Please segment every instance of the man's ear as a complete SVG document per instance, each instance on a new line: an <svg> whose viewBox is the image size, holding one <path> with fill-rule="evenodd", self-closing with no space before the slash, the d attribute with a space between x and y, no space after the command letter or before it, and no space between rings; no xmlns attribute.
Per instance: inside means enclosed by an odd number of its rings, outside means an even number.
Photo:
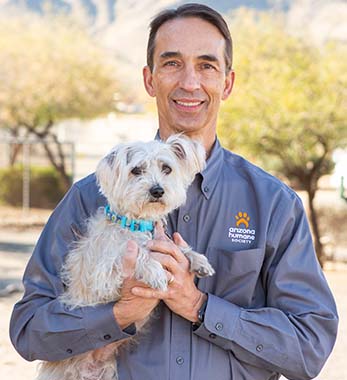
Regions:
<svg viewBox="0 0 347 380"><path fill-rule="evenodd" d="M151 97L155 97L156 95L155 90L153 86L153 76L149 66L145 66L143 69L143 79L145 88L147 92Z"/></svg>
<svg viewBox="0 0 347 380"><path fill-rule="evenodd" d="M222 100L226 100L228 98L232 91L235 79L235 73L233 70L229 70L231 71L227 74L226 75L224 89L222 96Z"/></svg>

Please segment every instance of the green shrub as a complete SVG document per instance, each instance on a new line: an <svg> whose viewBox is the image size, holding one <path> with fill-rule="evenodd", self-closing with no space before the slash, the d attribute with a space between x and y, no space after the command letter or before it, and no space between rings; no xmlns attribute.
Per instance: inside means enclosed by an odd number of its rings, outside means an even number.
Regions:
<svg viewBox="0 0 347 380"><path fill-rule="evenodd" d="M38 167L32 166L30 169L30 207L43 208L54 208L63 196L67 190L60 178L59 174L53 167ZM2 203L14 206L22 206L23 175L23 165L17 165L15 166L0 170L0 199Z"/></svg>

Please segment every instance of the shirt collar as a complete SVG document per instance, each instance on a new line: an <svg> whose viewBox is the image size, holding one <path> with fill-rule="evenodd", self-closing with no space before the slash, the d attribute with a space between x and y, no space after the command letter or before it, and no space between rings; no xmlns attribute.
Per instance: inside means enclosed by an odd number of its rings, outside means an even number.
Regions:
<svg viewBox="0 0 347 380"><path fill-rule="evenodd" d="M207 161L205 169L200 173L202 177L201 185L201 191L204 195L206 199L210 199L212 193L217 183L222 168L223 160L223 150L217 137L216 138L209 157ZM155 140L160 140L160 135L158 130L155 137Z"/></svg>
<svg viewBox="0 0 347 380"><path fill-rule="evenodd" d="M216 138L209 157L207 161L205 169L201 173L202 179L201 186L201 190L205 197L205 198L210 199L211 196L218 181L222 167L223 163L223 149L220 144L218 138Z"/></svg>

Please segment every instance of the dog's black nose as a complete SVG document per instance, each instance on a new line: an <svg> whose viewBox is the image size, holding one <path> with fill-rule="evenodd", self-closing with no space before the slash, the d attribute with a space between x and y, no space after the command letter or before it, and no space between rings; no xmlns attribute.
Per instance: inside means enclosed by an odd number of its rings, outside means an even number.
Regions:
<svg viewBox="0 0 347 380"><path fill-rule="evenodd" d="M158 199L162 197L164 193L164 189L160 186L158 185L153 186L150 190L150 193L153 197Z"/></svg>

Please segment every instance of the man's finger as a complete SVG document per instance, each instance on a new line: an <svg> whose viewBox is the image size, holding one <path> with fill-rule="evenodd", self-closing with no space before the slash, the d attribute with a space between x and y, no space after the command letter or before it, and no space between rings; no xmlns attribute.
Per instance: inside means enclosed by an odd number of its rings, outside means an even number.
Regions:
<svg viewBox="0 0 347 380"><path fill-rule="evenodd" d="M170 240L166 234L165 231L163 224L160 220L159 222L156 223L154 233L154 238L155 240L159 240L170 241Z"/></svg>
<svg viewBox="0 0 347 380"><path fill-rule="evenodd" d="M157 290L150 288L135 287L131 289L132 294L139 297L150 299L163 299L167 297L167 292Z"/></svg>
<svg viewBox="0 0 347 380"><path fill-rule="evenodd" d="M151 257L160 263L164 269L165 269L172 273L176 274L181 270L180 266L178 262L172 255L164 254L160 252L155 251L151 251L153 252L150 252Z"/></svg>
<svg viewBox="0 0 347 380"><path fill-rule="evenodd" d="M186 259L185 257L177 246L177 245L172 242L173 241L152 240L147 243L147 246L150 250L155 251L172 256L178 263L184 263Z"/></svg>
<svg viewBox="0 0 347 380"><path fill-rule="evenodd" d="M173 237L174 243L180 247L181 247L185 248L189 246L188 245L186 242L178 232L175 232L173 235Z"/></svg>

